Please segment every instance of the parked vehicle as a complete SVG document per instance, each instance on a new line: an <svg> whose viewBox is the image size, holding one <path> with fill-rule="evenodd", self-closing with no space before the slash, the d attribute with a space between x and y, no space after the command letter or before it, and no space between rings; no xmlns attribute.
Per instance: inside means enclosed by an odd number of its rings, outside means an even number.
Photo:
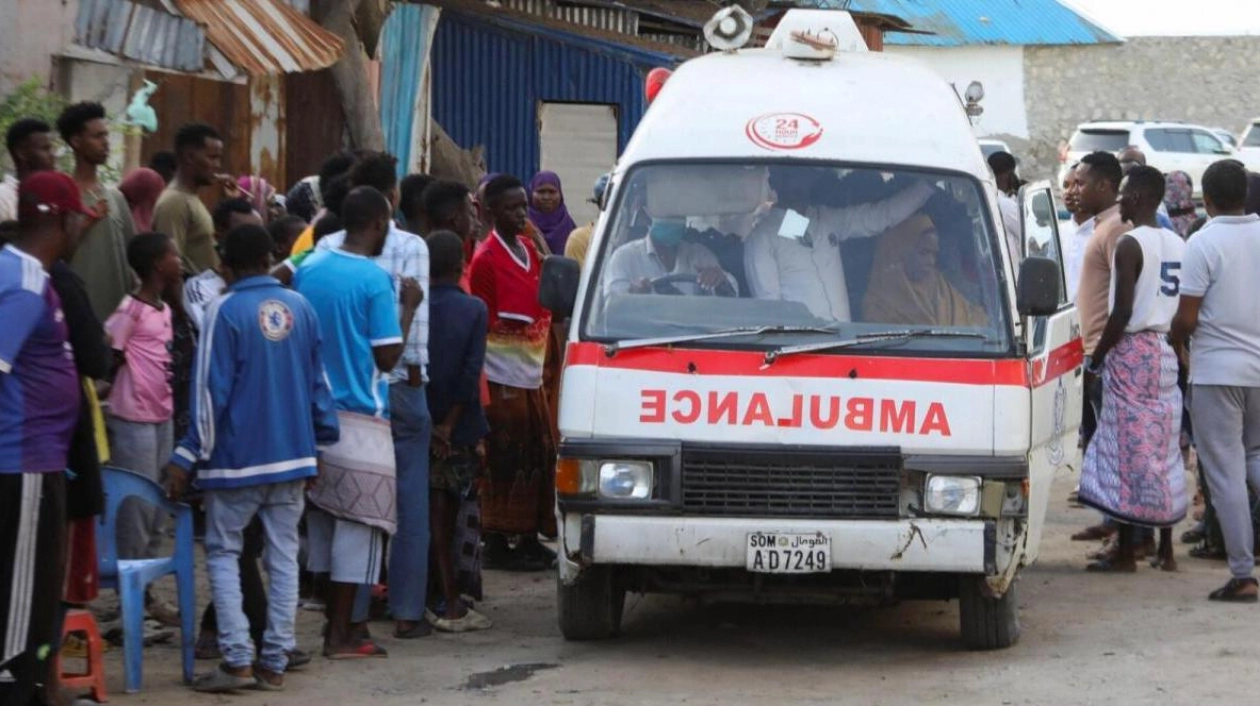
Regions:
<svg viewBox="0 0 1260 707"><path fill-rule="evenodd" d="M1010 148L1005 141L989 138L983 138L978 140L979 145L983 155L986 160L993 154L997 152L1011 152Z"/></svg>
<svg viewBox="0 0 1260 707"><path fill-rule="evenodd" d="M764 48L714 52L682 64L657 95L615 168L585 266L555 255L545 261L540 299L558 318L571 320L559 402L560 453L556 480L559 529L558 623L567 640L604 638L619 631L626 591L675 593L707 599L813 603L959 598L962 642L972 649L1006 648L1019 638L1017 579L1038 554L1052 479L1073 457L1082 407L1082 344L1075 307L1065 296L1056 210L1049 183L1029 184L1020 195L1027 260L1008 250L992 176L953 89L928 67L910 58L869 52L846 12L789 10ZM750 297L748 288L721 282L705 297L696 273L679 268L629 289L622 256L654 253L657 224L688 240L705 228L728 236L708 241L732 281L775 263L718 249L722 242L793 248L804 264L797 287L823 265L843 270L844 312L786 296ZM908 324L878 313L876 292L908 296L887 268L911 267L906 259L874 263L909 228L935 228L939 221L939 261L923 266L957 309L948 319ZM932 219L920 214L881 235L843 240L844 234L810 227L813 218L880 219L887 193L932 195ZM796 184L797 206L776 206L770 184ZM819 277L815 296L834 281Z"/></svg>
<svg viewBox="0 0 1260 707"><path fill-rule="evenodd" d="M1258 169L1251 164L1260 161L1260 118L1255 118L1247 126L1240 138L1239 152L1252 170Z"/></svg>
<svg viewBox="0 0 1260 707"><path fill-rule="evenodd" d="M1129 146L1136 146L1145 153L1148 164L1166 173L1176 170L1185 171L1193 179L1195 199L1201 198L1201 182L1203 173L1210 164L1224 158L1241 156L1210 128L1179 122L1111 121L1085 123L1079 126L1071 137L1069 147L1058 174L1058 182L1062 182L1068 168L1090 152L1101 150L1117 153Z"/></svg>

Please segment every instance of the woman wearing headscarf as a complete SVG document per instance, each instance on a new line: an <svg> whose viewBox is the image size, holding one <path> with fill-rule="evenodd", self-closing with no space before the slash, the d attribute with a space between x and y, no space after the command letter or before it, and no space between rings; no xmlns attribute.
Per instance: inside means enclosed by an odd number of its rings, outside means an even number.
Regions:
<svg viewBox="0 0 1260 707"><path fill-rule="evenodd" d="M262 218L265 226L272 219L284 215L283 208L278 200L275 188L271 186L267 180L259 176L245 175L238 178L238 185L244 197L251 202L255 210Z"/></svg>
<svg viewBox="0 0 1260 707"><path fill-rule="evenodd" d="M936 227L929 216L920 212L880 236L876 247L869 285L863 305L862 314L863 321L890 324L954 326L987 326L988 318L983 310L966 299L948 280L938 267L940 248Z"/></svg>
<svg viewBox="0 0 1260 707"><path fill-rule="evenodd" d="M552 171L540 171L531 181L529 185L530 198L529 219L538 228L551 253L562 254L569 235L577 226L566 208L560 178Z"/></svg>
<svg viewBox="0 0 1260 707"><path fill-rule="evenodd" d="M1196 209L1193 197L1193 183L1191 178L1185 171L1171 171L1166 176L1166 185L1163 203L1174 226L1174 231L1184 239L1189 237L1190 229L1197 218Z"/></svg>
<svg viewBox="0 0 1260 707"><path fill-rule="evenodd" d="M137 234L151 231L153 213L157 200L167 185L158 171L147 168L137 168L128 173L119 186L129 206Z"/></svg>

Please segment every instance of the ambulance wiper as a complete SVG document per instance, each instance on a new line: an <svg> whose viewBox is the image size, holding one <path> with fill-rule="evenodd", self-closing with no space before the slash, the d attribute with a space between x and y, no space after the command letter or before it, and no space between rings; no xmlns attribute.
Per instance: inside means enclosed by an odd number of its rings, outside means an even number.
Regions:
<svg viewBox="0 0 1260 707"><path fill-rule="evenodd" d="M661 346L743 336L752 336L785 333L806 333L837 334L839 329L835 327L822 327L774 325L770 326L738 327L700 334L634 339L616 342L605 346L605 355L612 356L620 351L638 348Z"/></svg>
<svg viewBox="0 0 1260 707"><path fill-rule="evenodd" d="M780 347L769 351L765 355L764 365L770 365L783 356L847 348L860 345L881 342L905 340L916 338L967 338L990 339L987 335L976 332L937 330L900 330L857 335L852 338Z"/></svg>

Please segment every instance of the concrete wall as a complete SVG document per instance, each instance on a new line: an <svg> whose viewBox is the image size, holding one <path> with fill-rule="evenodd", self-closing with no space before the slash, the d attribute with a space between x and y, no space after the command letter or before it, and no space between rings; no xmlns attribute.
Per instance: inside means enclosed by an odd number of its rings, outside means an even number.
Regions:
<svg viewBox="0 0 1260 707"><path fill-rule="evenodd" d="M1009 141L1014 145L1029 137L1029 128L1025 104L1024 48L1016 46L925 47L909 46L897 46L885 44L886 53L914 57L935 69L945 80L955 85L961 94L972 81L980 81L985 88L984 112L975 123L976 134L983 137L996 136L1021 139Z"/></svg>
<svg viewBox="0 0 1260 707"><path fill-rule="evenodd" d="M1083 47L1027 47L1024 52L1025 97L1031 142L1021 157L1025 178L1049 177L1058 167L1058 149L1080 122L1105 119L1127 120L1148 119L1181 120L1209 127L1220 127L1237 134L1252 117L1260 116L1260 82L1257 78L1256 61L1260 54L1260 36L1237 37L1134 37L1124 44Z"/></svg>
<svg viewBox="0 0 1260 707"><path fill-rule="evenodd" d="M0 95L6 94L17 85L32 77L39 77L47 86L53 77L54 67L52 57L73 39L73 27L78 8L78 0L0 0Z"/></svg>

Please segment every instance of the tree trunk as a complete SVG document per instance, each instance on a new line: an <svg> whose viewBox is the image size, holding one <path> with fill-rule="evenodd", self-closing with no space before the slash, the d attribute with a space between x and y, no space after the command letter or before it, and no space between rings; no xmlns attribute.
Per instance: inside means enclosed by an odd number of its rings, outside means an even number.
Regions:
<svg viewBox="0 0 1260 707"><path fill-rule="evenodd" d="M433 120L429 173L436 178L461 182L473 189L486 171L486 166L484 162L484 148L479 145L465 151L451 139L439 123Z"/></svg>
<svg viewBox="0 0 1260 707"><path fill-rule="evenodd" d="M347 122L352 147L373 150L383 150L385 144L379 110L368 79L368 58L352 21L362 0L316 0L312 5L312 15L323 27L341 38L345 45L346 52L342 59L332 67L333 76Z"/></svg>

